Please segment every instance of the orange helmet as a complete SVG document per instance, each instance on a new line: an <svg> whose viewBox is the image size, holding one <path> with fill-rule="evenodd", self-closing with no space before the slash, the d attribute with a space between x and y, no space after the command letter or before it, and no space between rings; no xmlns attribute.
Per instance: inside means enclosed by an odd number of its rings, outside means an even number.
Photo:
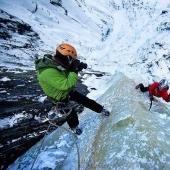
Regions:
<svg viewBox="0 0 170 170"><path fill-rule="evenodd" d="M77 55L77 53L74 47L68 44L60 44L56 49L56 51L58 51L64 56L69 56L74 59L76 59Z"/></svg>
<svg viewBox="0 0 170 170"><path fill-rule="evenodd" d="M68 69L71 67L74 62L75 58L76 60L77 54L77 53L74 47L68 44L60 44L56 49L56 55L54 56L57 62L65 68Z"/></svg>

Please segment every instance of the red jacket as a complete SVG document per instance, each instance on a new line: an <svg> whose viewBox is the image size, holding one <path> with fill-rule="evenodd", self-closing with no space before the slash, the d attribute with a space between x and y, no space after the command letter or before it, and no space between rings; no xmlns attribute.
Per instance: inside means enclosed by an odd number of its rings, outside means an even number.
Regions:
<svg viewBox="0 0 170 170"><path fill-rule="evenodd" d="M167 102L169 102L168 97L168 93L166 89L161 91L160 92L158 88L159 84L160 83L156 82L154 83L153 84L149 86L149 94L151 94L157 97L162 97L164 101L165 100Z"/></svg>

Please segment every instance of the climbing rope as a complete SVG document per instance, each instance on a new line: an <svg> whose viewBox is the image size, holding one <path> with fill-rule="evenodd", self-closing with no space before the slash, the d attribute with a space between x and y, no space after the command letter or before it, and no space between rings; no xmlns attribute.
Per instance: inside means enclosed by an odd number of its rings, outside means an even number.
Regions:
<svg viewBox="0 0 170 170"><path fill-rule="evenodd" d="M73 139L73 141L76 146L78 159L78 170L80 170L80 158L79 149L77 143L76 144L75 133L74 135L71 131L64 127L53 124L50 120L49 122L50 124L54 126L62 128L71 134L71 135Z"/></svg>
<svg viewBox="0 0 170 170"><path fill-rule="evenodd" d="M38 150L37 154L31 167L31 170L32 170L34 165L39 153L44 141L49 129L51 125L51 123L48 127L48 128L44 136L40 146Z"/></svg>
<svg viewBox="0 0 170 170"><path fill-rule="evenodd" d="M47 130L44 136L40 146L38 150L37 154L31 167L31 170L33 169L35 163L39 153L44 141L50 127L52 125L58 128L59 128L59 127L64 129L65 130L70 133L73 139L73 141L76 146L78 159L78 170L80 170L80 158L79 149L77 143L76 144L75 133L74 135L71 131L64 127L56 125L57 124L52 123L50 119L48 120L50 124L49 125ZM54 119L53 117L52 121ZM66 114L65 111L64 113Z"/></svg>

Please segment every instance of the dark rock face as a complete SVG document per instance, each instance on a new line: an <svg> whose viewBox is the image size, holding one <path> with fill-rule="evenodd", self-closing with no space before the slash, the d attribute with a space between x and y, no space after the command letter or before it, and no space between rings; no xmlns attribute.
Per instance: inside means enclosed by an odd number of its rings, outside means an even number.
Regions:
<svg viewBox="0 0 170 170"><path fill-rule="evenodd" d="M0 10L0 39L1 37L0 50L1 60L0 67L1 71L0 76L0 122L6 122L3 127L0 124L0 169L5 169L17 158L42 138L47 128L49 123L47 122L40 121L36 118L44 117L53 105L49 102L45 104L38 102L38 98L44 95L39 86L36 79L36 75L35 71L30 71L26 72L22 71L29 67L27 66L34 68L34 60L38 58L39 45L42 43L38 34L33 30L31 26L18 18L9 14L2 10ZM54 130L57 128L51 127L50 131ZM2 79L7 77L7 80ZM20 72L17 75L18 70Z"/></svg>
<svg viewBox="0 0 170 170"><path fill-rule="evenodd" d="M0 88L1 100L0 98L1 107L0 112L3 112L8 111L7 107L21 107L26 104L29 104L36 103L39 97L37 97L43 94L41 89L38 84L35 71L28 71L30 72L21 73L15 74L17 73L5 72L0 74L1 79L0 82ZM10 80L4 81L2 79L3 77L5 77L9 79Z"/></svg>
<svg viewBox="0 0 170 170"><path fill-rule="evenodd" d="M38 98L43 95L43 93L38 85L34 71L16 74L8 72L4 72L0 74L0 106L1 104L0 111L0 121L5 121L6 118L10 120L18 115L19 119L15 118L11 125L10 123L6 123L3 127L0 128L0 165L1 169L5 169L17 158L41 139L44 135L49 123L36 120L35 117L39 117L40 113L42 117L51 109L52 105L50 102L43 105L41 102L38 102ZM9 81L2 81L3 77L8 77ZM51 127L50 132L56 129L55 127Z"/></svg>

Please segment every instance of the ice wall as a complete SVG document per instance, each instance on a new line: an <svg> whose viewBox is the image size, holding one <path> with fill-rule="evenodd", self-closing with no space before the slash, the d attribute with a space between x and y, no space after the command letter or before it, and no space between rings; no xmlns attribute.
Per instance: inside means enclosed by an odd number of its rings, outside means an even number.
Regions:
<svg viewBox="0 0 170 170"><path fill-rule="evenodd" d="M117 73L113 78L111 87L97 100L99 102L111 111L111 116L108 118L87 109L79 116L80 120L80 126L82 127L83 131L82 135L76 137L76 142L78 146L80 166L80 170L93 169L99 170L106 169L110 170L115 169L170 169L170 140L169 129L170 125L169 106L165 103L161 102L155 103L154 102L150 112L149 107L150 102L147 97L147 94L144 94L139 91L134 89L135 84L134 81L125 76L121 73ZM78 157L77 150L71 135L65 130L60 128L50 134L45 138L44 143L37 158L33 169L43 169L47 168L67 170L74 170L78 169ZM15 162L9 169L29 169L32 165L39 147L42 141L33 147Z"/></svg>

